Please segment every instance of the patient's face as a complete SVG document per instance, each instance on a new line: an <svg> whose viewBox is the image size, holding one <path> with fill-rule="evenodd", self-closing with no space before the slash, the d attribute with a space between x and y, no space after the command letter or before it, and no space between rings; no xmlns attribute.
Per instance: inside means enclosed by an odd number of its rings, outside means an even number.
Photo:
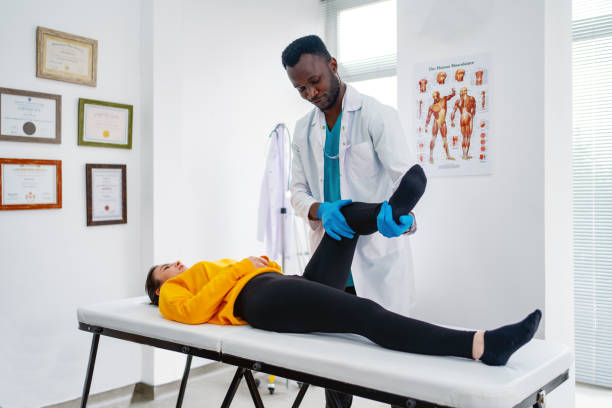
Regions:
<svg viewBox="0 0 612 408"><path fill-rule="evenodd" d="M160 282L160 288L167 280L175 277L187 269L188 268L179 261L175 261L177 262L171 263L158 265L154 270L153 275L154 279ZM159 289L155 292L159 295Z"/></svg>

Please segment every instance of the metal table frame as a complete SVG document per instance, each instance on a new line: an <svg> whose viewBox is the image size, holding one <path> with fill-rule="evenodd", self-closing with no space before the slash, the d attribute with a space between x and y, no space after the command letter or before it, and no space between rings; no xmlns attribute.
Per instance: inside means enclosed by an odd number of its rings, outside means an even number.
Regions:
<svg viewBox="0 0 612 408"><path fill-rule="evenodd" d="M87 324L79 322L79 329L93 333L89 359L80 407L86 407L91 385L100 335L102 335L186 354L187 358L177 400L176 408L181 408L187 383L193 356L201 357L235 366L237 369L223 401L221 407L226 408L230 406L241 380L245 379L254 404L256 408L264 407L251 370L260 371L303 383L291 408L299 407L309 386L314 385L390 404L394 407L417 408L453 408L434 403L335 380L260 362L214 351L189 346L177 343ZM534 387L534 391L528 397L513 408L525 408L529 407L540 408L545 406L545 395L551 392L570 377L568 369L542 387Z"/></svg>

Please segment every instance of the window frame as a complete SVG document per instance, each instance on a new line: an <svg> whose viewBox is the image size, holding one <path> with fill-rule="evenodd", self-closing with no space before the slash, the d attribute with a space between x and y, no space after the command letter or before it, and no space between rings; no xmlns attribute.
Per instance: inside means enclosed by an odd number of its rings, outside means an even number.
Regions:
<svg viewBox="0 0 612 408"><path fill-rule="evenodd" d="M341 77L347 83L388 77L397 76L397 52L387 55L370 58L361 59L347 64L338 60L338 70ZM381 2L387 0L321 0L321 6L324 19L324 29L326 44L331 55L335 57L338 53L338 19L339 13L345 10L362 6ZM397 18L397 1L396 3L396 20Z"/></svg>
<svg viewBox="0 0 612 408"><path fill-rule="evenodd" d="M608 232L602 238L602 231L608 229L606 207L612 199L607 183L602 182L605 169L601 167L601 157L592 158L582 146L606 152L609 148L601 148L612 141L612 135L598 127L592 131L590 127L580 128L576 115L584 115L583 111L591 102L584 100L584 94L573 91L572 100L573 111L572 140L573 149L572 158L572 172L573 240L572 249L574 256L573 266L574 316L576 329L575 338L576 380L581 382L606 387L612 387L612 366L604 357L612 352L612 347L607 340L607 327L610 321L606 316L612 308L604 293L612 292L612 272L606 269L609 265L610 251L604 250L607 243L612 240L612 233ZM581 46L579 42L606 38L612 41L612 8L609 13L578 19L572 19L572 86L576 88L576 50L581 57L592 58L597 53ZM597 143L585 144L585 139L608 133L606 140L597 137ZM612 97L606 97L606 106L612 106ZM612 54L608 46L604 59ZM590 166L582 165L593 159ZM607 221L602 225L598 225L601 220ZM612 84L612 80L608 80L606 86ZM610 77L610 70L605 73ZM612 151L607 156L612 157Z"/></svg>

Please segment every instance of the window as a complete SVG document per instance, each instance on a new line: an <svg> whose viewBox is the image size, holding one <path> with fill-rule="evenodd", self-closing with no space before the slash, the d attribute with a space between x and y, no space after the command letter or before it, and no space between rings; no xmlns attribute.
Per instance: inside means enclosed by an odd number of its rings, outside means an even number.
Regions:
<svg viewBox="0 0 612 408"><path fill-rule="evenodd" d="M383 103L397 108L397 80L396 76L397 52L397 21L396 0L323 0L322 4L325 15L326 41L331 54L338 59L340 76L346 82L354 86L358 91L374 97Z"/></svg>
<svg viewBox="0 0 612 408"><path fill-rule="evenodd" d="M608 0L574 0L572 14L573 47L572 52L573 90L573 228L576 364L576 377L578 381L612 388L612 64L612 3Z"/></svg>

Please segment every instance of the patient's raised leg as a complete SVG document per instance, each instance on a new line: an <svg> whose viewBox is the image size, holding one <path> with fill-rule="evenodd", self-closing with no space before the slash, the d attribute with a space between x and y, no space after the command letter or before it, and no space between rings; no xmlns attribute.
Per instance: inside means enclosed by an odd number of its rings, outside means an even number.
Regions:
<svg viewBox="0 0 612 408"><path fill-rule="evenodd" d="M380 211L381 203L372 203L354 202L345 206L341 210L348 224L357 233L353 239L343 238L338 242L326 233L311 258L303 273L304 278L339 289L344 290L349 274L357 242L360 235L368 235L378 231L376 217ZM398 222L399 216L408 214L414 207L424 192L426 183L426 179L423 170L419 165L415 165L405 173L398 187L390 199L394 217Z"/></svg>

